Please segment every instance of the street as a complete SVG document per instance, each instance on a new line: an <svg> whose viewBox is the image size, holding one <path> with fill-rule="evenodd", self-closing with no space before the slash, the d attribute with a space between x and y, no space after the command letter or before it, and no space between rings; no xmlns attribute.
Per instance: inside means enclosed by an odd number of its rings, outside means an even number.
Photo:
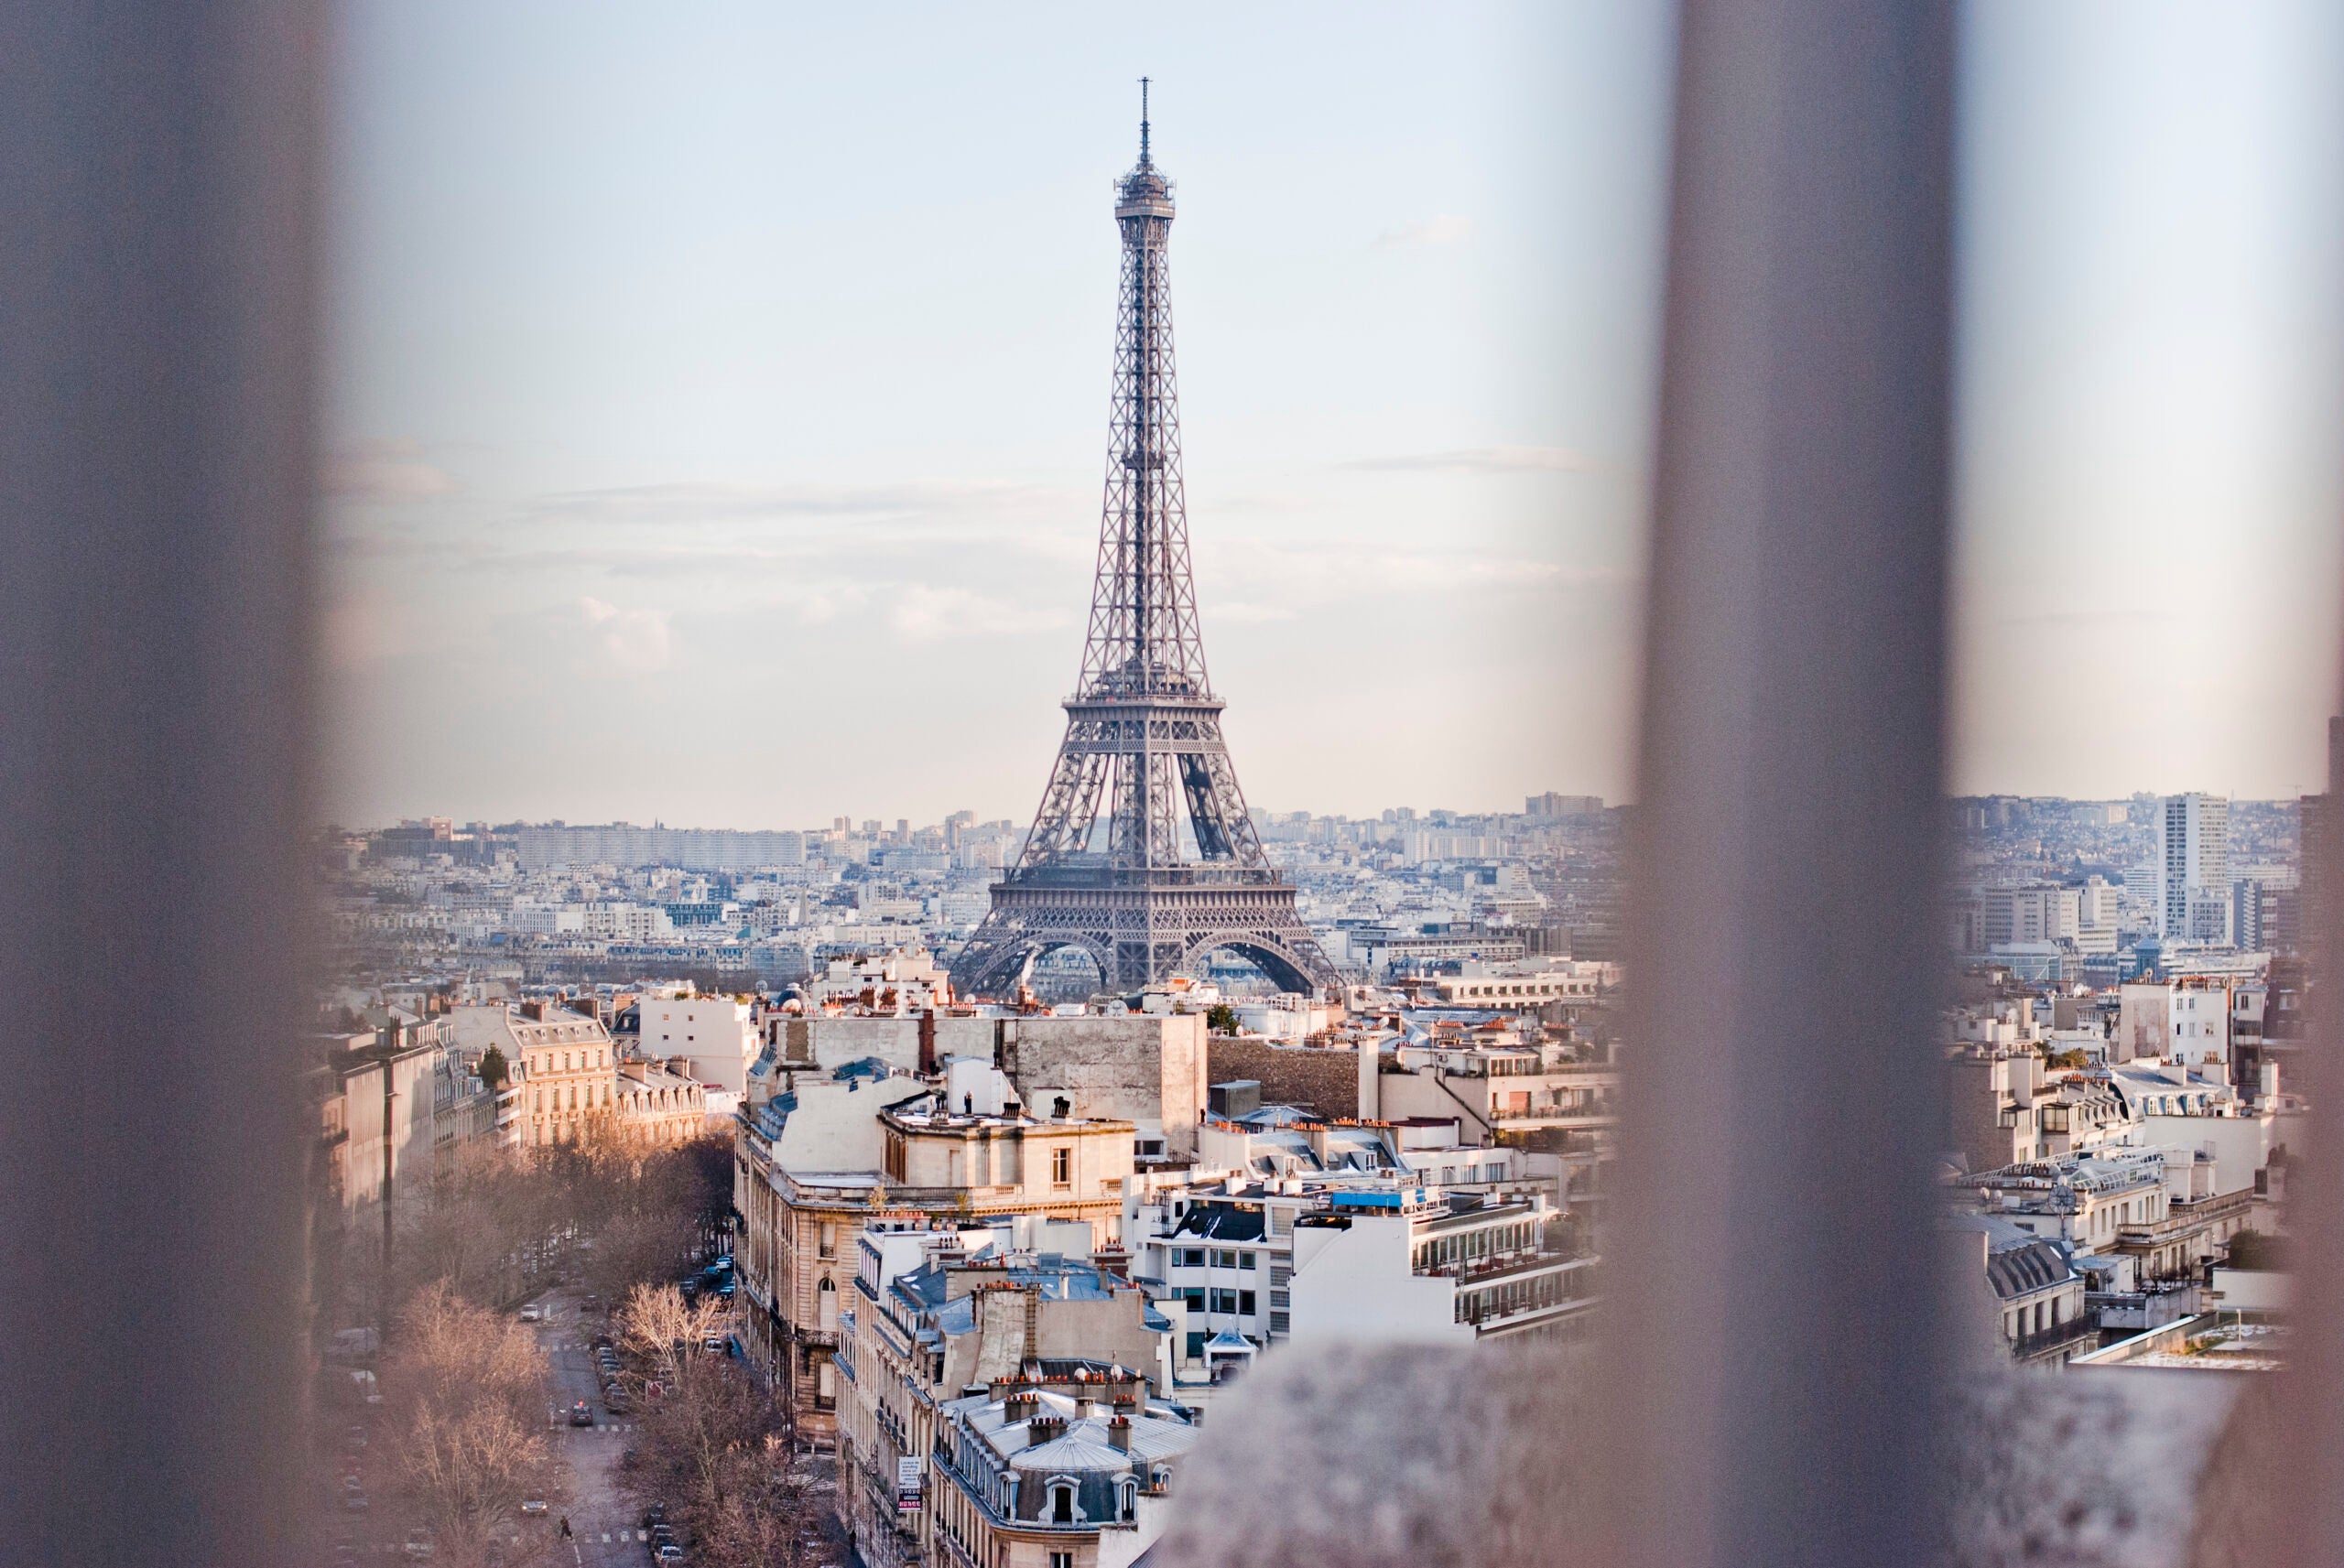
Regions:
<svg viewBox="0 0 2344 1568"><path fill-rule="evenodd" d="M537 1326L539 1344L547 1350L557 1402L549 1411L556 1450L564 1470L561 1491L553 1498L548 1530L558 1530L559 1519L567 1517L574 1534L567 1553L578 1568L640 1568L648 1562L647 1537L639 1528L640 1510L623 1495L615 1475L621 1454L630 1444L635 1423L631 1418L613 1418L604 1410L590 1349L582 1343L598 1325L582 1324L576 1292L563 1288L540 1298L549 1320ZM570 1426L567 1413L571 1403L583 1399L596 1414L592 1428ZM557 1538L554 1561L559 1563L564 1552Z"/></svg>

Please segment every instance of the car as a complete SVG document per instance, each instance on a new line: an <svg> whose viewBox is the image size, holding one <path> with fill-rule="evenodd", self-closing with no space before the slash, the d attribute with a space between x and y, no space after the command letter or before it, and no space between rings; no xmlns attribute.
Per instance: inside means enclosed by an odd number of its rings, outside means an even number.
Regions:
<svg viewBox="0 0 2344 1568"><path fill-rule="evenodd" d="M542 1308L537 1303L532 1303L522 1307L519 1314L519 1321L527 1324L536 1324L544 1321L545 1314Z"/></svg>
<svg viewBox="0 0 2344 1568"><path fill-rule="evenodd" d="M520 1512L525 1517L543 1517L548 1513L548 1502L542 1498L527 1498L520 1504Z"/></svg>
<svg viewBox="0 0 2344 1568"><path fill-rule="evenodd" d="M613 1415L624 1415L631 1411L631 1402L623 1390L615 1386L605 1390L603 1402L607 1411Z"/></svg>
<svg viewBox="0 0 2344 1568"><path fill-rule="evenodd" d="M363 1477L358 1474L354 1472L344 1475L343 1485L345 1492L359 1493L364 1490Z"/></svg>
<svg viewBox="0 0 2344 1568"><path fill-rule="evenodd" d="M368 1445L368 1436L366 1429L362 1425L353 1425L344 1428L344 1447L353 1451L363 1450Z"/></svg>
<svg viewBox="0 0 2344 1568"><path fill-rule="evenodd" d="M572 1427L591 1427L594 1423L594 1414L587 1401L581 1400L574 1402L570 1411L569 1422Z"/></svg>
<svg viewBox="0 0 2344 1568"><path fill-rule="evenodd" d="M647 1506L641 1516L641 1527L647 1530L656 1525L665 1524L666 1517L666 1509L663 1502L656 1501Z"/></svg>
<svg viewBox="0 0 2344 1568"><path fill-rule="evenodd" d="M681 1563L684 1559L683 1550L672 1541L658 1546L655 1553L655 1560L662 1563Z"/></svg>
<svg viewBox="0 0 2344 1568"><path fill-rule="evenodd" d="M354 1492L344 1495L341 1505L345 1511L359 1513L366 1512L369 1506L367 1497L362 1492Z"/></svg>
<svg viewBox="0 0 2344 1568"><path fill-rule="evenodd" d="M690 1302L696 1298L700 1291L700 1281L696 1277L680 1281L679 1290L684 1301Z"/></svg>
<svg viewBox="0 0 2344 1568"><path fill-rule="evenodd" d="M435 1547L430 1532L427 1529L418 1528L409 1530L403 1544L402 1551L405 1555L415 1558L429 1558L434 1554Z"/></svg>

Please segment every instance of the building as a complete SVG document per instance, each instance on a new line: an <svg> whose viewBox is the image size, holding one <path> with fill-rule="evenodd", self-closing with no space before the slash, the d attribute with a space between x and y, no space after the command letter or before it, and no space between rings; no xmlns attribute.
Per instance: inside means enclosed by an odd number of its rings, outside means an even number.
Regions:
<svg viewBox="0 0 2344 1568"><path fill-rule="evenodd" d="M1361 1117L1391 1120L1460 1118L1460 1138L1470 1144L1544 1135L1548 1143L1569 1137L1603 1148L1618 1126L1619 1068L1612 1063L1585 1059L1593 1053L1587 1046L1546 1042L1531 1044L1503 1025L1483 1024L1470 1032L1436 1027L1421 1044L1413 1041L1362 1057Z"/></svg>
<svg viewBox="0 0 2344 1568"><path fill-rule="evenodd" d="M2230 940L2230 878L2229 867L2229 801L2223 797L2194 793L2167 797L2162 802L2158 820L2157 876L2157 929L2160 935L2173 940L2226 944Z"/></svg>
<svg viewBox="0 0 2344 1568"><path fill-rule="evenodd" d="M858 1239L858 1267L837 1361L842 1393L839 1412L839 1509L865 1563L951 1562L934 1538L936 1522L951 1512L943 1478L930 1473L945 1403L997 1384L1036 1387L1136 1415L1151 1386L1161 1395L1170 1387L1167 1341L1175 1325L1106 1261L1052 1250L1060 1242L1090 1251L1088 1226L1024 1215L983 1228L864 1232Z"/></svg>
<svg viewBox="0 0 2344 1568"><path fill-rule="evenodd" d="M839 1390L833 1359L841 1343L839 1316L856 1266L855 1238L867 1229L928 1229L942 1222L975 1227L996 1216L1034 1215L1082 1222L1099 1244L1114 1239L1121 1227L1124 1189L1134 1172L1134 1129L1131 1121L1028 1115L1013 1085L987 1062L954 1061L940 1086L855 1064L829 1074L776 1068L758 1075L736 1123L736 1206L745 1223L735 1254L754 1356L772 1379L803 1435L820 1444L834 1438Z"/></svg>
<svg viewBox="0 0 2344 1568"><path fill-rule="evenodd" d="M581 1141L616 1114L617 1067L615 1048L602 1022L547 1001L530 1000L516 1005L499 1002L456 1008L450 1015L455 1042L469 1054L496 1048L507 1063L513 1089L516 1141L526 1148Z"/></svg>
<svg viewBox="0 0 2344 1568"><path fill-rule="evenodd" d="M760 1053L759 1034L752 1021L752 1003L745 998L687 995L666 998L644 997L639 1002L639 1049L647 1060L689 1059L689 1076L738 1097L746 1091L748 1068Z"/></svg>
<svg viewBox="0 0 2344 1568"><path fill-rule="evenodd" d="M927 1563L936 1568L1130 1568L1165 1527L1176 1470L1199 1436L1175 1408L1126 1392L1100 1400L1087 1384L1062 1393L1063 1382L1018 1379L943 1403L936 1449L928 1467L936 1517Z"/></svg>
<svg viewBox="0 0 2344 1568"><path fill-rule="evenodd" d="M709 1130L711 1115L704 1086L693 1077L674 1068L689 1065L681 1058L667 1064L630 1058L620 1060L616 1081L616 1110L613 1130L619 1142L636 1145L674 1146L701 1136Z"/></svg>
<svg viewBox="0 0 2344 1568"><path fill-rule="evenodd" d="M1604 807L1602 797L1591 795L1575 795L1547 792L1525 798L1525 816L1543 820L1558 820L1600 815Z"/></svg>
<svg viewBox="0 0 2344 1568"><path fill-rule="evenodd" d="M2131 981L2121 986L2121 1011L2111 1057L2116 1063L2148 1057L2216 1069L2226 1075L2230 1058L2231 993L2230 985L2221 978L2192 978L2160 981Z"/></svg>
<svg viewBox="0 0 2344 1568"><path fill-rule="evenodd" d="M1996 1215L1957 1216L1947 1222L1956 1235L1976 1240L1980 1274L1992 1295L2002 1342L2015 1360L2029 1365L2060 1365L2098 1346L2099 1325L2088 1304L2088 1279L2075 1266L2070 1249Z"/></svg>
<svg viewBox="0 0 2344 1568"><path fill-rule="evenodd" d="M1297 1341L1351 1340L1468 1344L1498 1338L1573 1336L1585 1332L1600 1290L1601 1264L1593 1256L1573 1255L1557 1223L1561 1217L1536 1196L1493 1201L1472 1195L1405 1188L1389 1192L1330 1192L1325 1210L1297 1220L1293 1241L1292 1332Z"/></svg>

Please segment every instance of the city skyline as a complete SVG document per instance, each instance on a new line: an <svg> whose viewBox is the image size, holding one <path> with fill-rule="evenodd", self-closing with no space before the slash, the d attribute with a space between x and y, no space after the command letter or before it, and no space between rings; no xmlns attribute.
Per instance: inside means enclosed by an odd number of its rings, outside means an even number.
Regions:
<svg viewBox="0 0 2344 1568"><path fill-rule="evenodd" d="M1261 17L1240 52L1216 20L1061 26L1037 12L971 78L971 22L933 10L916 29L716 9L698 33L526 7L344 15L331 304L327 816L784 822L856 815L1027 816L1079 654L1112 320L1112 226L1099 217L1144 70L1159 80L1159 136L1188 184L1181 275L1197 572L1221 687L1257 805L1362 816L1398 796L1483 811L1546 788L1631 797L1667 70L1665 17L1491 5L1432 30L1398 10ZM2316 168L2324 19L2297 5L2160 30L2111 27L2105 5L2041 18L1991 5L1976 11L1965 151L1963 455L1949 788L2107 799L2141 788L2281 799L2314 787L2335 677L2328 380L2295 345L2322 334L2339 224ZM2182 124L2158 108L2183 89L2211 107ZM2252 613L2207 616L2199 583Z"/></svg>

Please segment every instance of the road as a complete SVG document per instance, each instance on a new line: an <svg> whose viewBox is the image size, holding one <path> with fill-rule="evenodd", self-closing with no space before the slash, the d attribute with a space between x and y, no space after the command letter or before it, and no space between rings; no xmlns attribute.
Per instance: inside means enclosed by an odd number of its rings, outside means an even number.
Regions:
<svg viewBox="0 0 2344 1568"><path fill-rule="evenodd" d="M549 1412L556 1452L563 1468L562 1487L552 1507L557 1517L567 1517L574 1534L566 1552L575 1568L645 1568L650 1560L644 1533L638 1529L638 1512L619 1487L615 1469L636 1425L630 1418L614 1418L603 1409L591 1351L583 1342L592 1331L581 1319L576 1292L563 1289L540 1299L550 1317L536 1330L551 1367L559 1407ZM566 1413L571 1402L584 1399L596 1414L592 1428L570 1426ZM558 1548L554 1560L559 1564L564 1553Z"/></svg>

